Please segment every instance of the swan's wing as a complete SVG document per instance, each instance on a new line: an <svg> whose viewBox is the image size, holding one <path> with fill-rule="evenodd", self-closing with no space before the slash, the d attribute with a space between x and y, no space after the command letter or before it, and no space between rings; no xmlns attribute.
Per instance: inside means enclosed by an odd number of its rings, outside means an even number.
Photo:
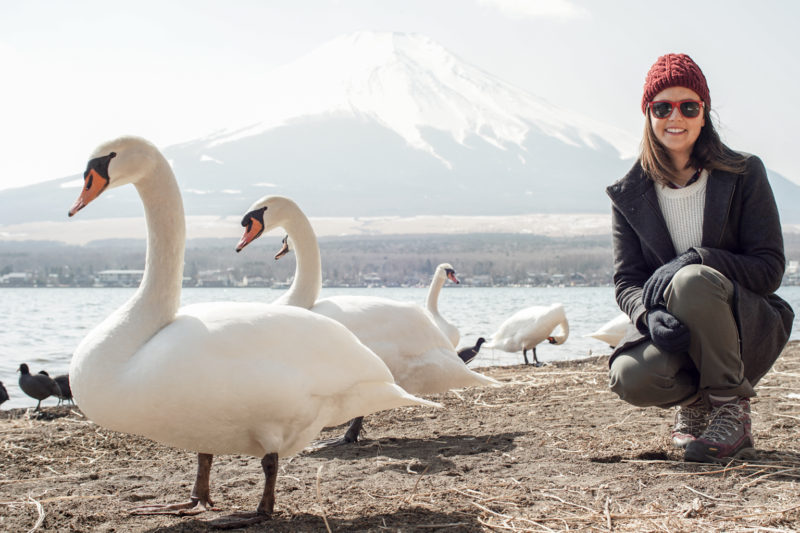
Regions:
<svg viewBox="0 0 800 533"><path fill-rule="evenodd" d="M337 296L318 301L312 309L316 313L322 314L341 323L356 335L366 345L370 347L384 345L382 349L390 349L389 346L396 346L398 355L405 353L421 353L432 348L452 348L450 342L429 317L428 313L417 305L383 298L354 296Z"/></svg>
<svg viewBox="0 0 800 533"><path fill-rule="evenodd" d="M483 385L497 382L467 368L444 333L434 324L427 312L417 305L382 298L350 296L337 296L318 301L312 310L334 319L343 324L354 333L388 365L397 383L410 392L417 394L435 393L471 385Z"/></svg>
<svg viewBox="0 0 800 533"><path fill-rule="evenodd" d="M262 304L215 303L192 305L181 310L174 321L154 335L130 360L117 379L116 390L123 407L116 413L128 418L115 424L112 412L110 427L141 434L172 445L213 453L246 453L259 456L270 450L286 454L303 447L325 426L343 422L353 417L403 405L427 403L410 395L395 385L388 368L347 330L333 321L302 309Z"/></svg>
<svg viewBox="0 0 800 533"><path fill-rule="evenodd" d="M565 318L564 307L560 304L553 304L549 306L533 306L520 310L504 321L498 329L487 342L487 347L508 351L517 351L535 346L547 338Z"/></svg>
<svg viewBox="0 0 800 533"><path fill-rule="evenodd" d="M623 337L628 327L631 323L630 318L624 312L619 314L614 318L607 322L596 331L586 336L594 338L607 343L612 346L616 346Z"/></svg>

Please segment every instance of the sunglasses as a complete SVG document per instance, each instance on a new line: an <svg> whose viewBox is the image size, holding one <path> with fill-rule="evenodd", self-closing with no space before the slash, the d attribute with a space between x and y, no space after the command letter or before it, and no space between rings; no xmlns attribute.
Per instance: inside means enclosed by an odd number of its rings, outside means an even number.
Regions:
<svg viewBox="0 0 800 533"><path fill-rule="evenodd" d="M653 116L659 119L663 119L669 117L672 113L674 107L677 106L683 116L687 118L693 118L698 117L705 104L701 101L688 99L680 101L671 101L665 100L653 101L648 104Z"/></svg>

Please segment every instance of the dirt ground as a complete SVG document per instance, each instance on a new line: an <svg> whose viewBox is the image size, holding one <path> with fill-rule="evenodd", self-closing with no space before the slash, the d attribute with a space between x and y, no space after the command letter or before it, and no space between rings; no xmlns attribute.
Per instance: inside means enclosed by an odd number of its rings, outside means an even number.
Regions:
<svg viewBox="0 0 800 533"><path fill-rule="evenodd" d="M752 402L756 458L724 465L686 464L667 439L673 411L634 408L617 399L606 387L607 356L534 368L523 366L485 368L481 371L502 381L504 386L462 390L431 397L445 405L444 409L404 408L368 416L361 444L305 453L280 460L276 509L271 521L244 531L667 531L800 531L800 342L793 342L758 387L759 397ZM46 408L41 419L22 409L0 412L0 531L199 532L212 530L206 521L232 512L254 510L264 485L259 459L241 456L216 456L211 475L212 497L222 510L189 517L131 515L128 510L139 505L188 500L195 474L196 455L144 439L103 430L81 416L77 408ZM322 437L339 436L341 428L326 430Z"/></svg>

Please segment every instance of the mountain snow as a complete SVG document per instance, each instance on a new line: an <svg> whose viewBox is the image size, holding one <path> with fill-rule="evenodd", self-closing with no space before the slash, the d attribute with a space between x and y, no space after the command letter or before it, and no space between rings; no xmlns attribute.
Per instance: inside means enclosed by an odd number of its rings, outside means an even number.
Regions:
<svg viewBox="0 0 800 533"><path fill-rule="evenodd" d="M527 233L607 230L607 222L590 214L608 215L611 203L603 190L633 166L639 141L622 130L552 104L463 61L433 40L418 34L359 32L337 37L307 55L271 73L264 83L242 88L241 101L248 114L244 123L231 118L226 130L162 149L179 180L187 216L220 219L237 230L242 212L265 193L291 196L309 216L337 227L336 233L489 231ZM29 224L61 220L83 182L78 174L26 187L0 191L0 240L34 235ZM133 187L112 190L81 217L106 219L142 217L142 204ZM800 187L771 172L770 179L784 223L800 223ZM589 218L570 219L567 214L584 214ZM555 231L554 219L568 222ZM208 224L199 225L205 231L211 231Z"/></svg>
<svg viewBox="0 0 800 533"><path fill-rule="evenodd" d="M259 134L302 117L324 115L355 116L368 118L395 132L413 148L427 152L449 167L449 163L423 136L423 130L429 128L446 132L461 145L469 136L475 136L503 150L509 145L520 147L533 129L570 145L596 148L600 139L613 146L623 159L634 157L638 140L620 129L553 105L461 60L442 46L426 36L413 34L362 31L337 37L296 61L277 70L269 78L273 81L260 99L264 108L253 110L257 123L215 137L212 146Z"/></svg>

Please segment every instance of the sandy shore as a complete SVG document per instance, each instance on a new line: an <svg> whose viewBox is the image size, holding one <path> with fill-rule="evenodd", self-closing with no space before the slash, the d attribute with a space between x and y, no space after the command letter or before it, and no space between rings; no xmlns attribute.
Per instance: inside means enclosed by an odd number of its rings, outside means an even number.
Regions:
<svg viewBox="0 0 800 533"><path fill-rule="evenodd" d="M761 383L752 406L757 457L720 466L685 463L667 439L673 411L634 408L618 400L606 387L606 356L536 368L520 366L481 369L505 383L502 387L474 388L431 397L445 404L445 409L402 408L368 417L361 445L304 453L280 460L276 510L269 523L245 531L549 531L796 531L800 525L800 343L794 341ZM193 485L196 461L194 454L166 447L148 440L108 431L84 419L77 408L46 408L41 419L22 409L0 411L0 531L56 531L195 532L212 530L207 521L232 512L254 510L264 484L258 459L226 455L215 458L211 480L212 496L221 510L190 517L130 515L129 508L153 503L186 501ZM336 436L342 429L330 429L323 436Z"/></svg>

